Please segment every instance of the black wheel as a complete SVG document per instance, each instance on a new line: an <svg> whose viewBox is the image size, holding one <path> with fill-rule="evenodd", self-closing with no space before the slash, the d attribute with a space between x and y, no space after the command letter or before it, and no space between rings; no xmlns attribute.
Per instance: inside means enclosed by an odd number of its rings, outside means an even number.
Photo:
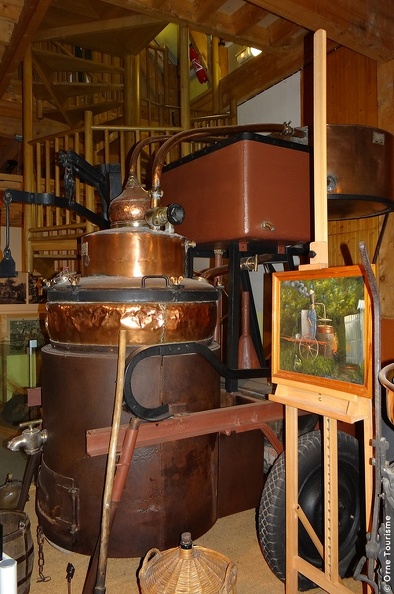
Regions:
<svg viewBox="0 0 394 594"><path fill-rule="evenodd" d="M360 520L361 498L359 490L359 446L357 440L346 433L338 432L338 494L339 516L339 572L341 577L345 577L357 555L357 545L361 535ZM286 575L285 489L285 456L283 452L275 462L267 478L262 495L258 515L258 534L261 548L269 566L278 578L284 582ZM299 503L308 518L321 541L324 537L324 501L322 463L322 443L320 431L314 431L301 436L298 441L299 473ZM310 563L322 569L322 559L302 525L299 524L299 555ZM316 586L309 579L299 574L299 590L304 591Z"/></svg>

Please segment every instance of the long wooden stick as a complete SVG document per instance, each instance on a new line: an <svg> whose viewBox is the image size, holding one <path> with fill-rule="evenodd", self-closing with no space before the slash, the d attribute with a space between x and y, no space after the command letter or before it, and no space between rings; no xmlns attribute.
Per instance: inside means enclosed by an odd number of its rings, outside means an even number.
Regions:
<svg viewBox="0 0 394 594"><path fill-rule="evenodd" d="M123 440L122 449L119 461L116 467L116 471L113 485L110 514L110 522L109 535L114 521L118 506L121 500L122 495L137 441L140 422L138 418L132 417L130 421ZM99 535L95 549L90 561L83 589L82 594L93 594L98 574L99 558L101 539Z"/></svg>
<svg viewBox="0 0 394 594"><path fill-rule="evenodd" d="M121 327L119 334L119 343L116 388L113 417L110 440L105 483L102 514L99 555L96 585L94 590L94 594L104 594L106 590L105 585L108 551L109 536L111 520L111 502L114 482L116 463L117 445L120 427L123 399L125 358L126 354L126 337L127 331Z"/></svg>

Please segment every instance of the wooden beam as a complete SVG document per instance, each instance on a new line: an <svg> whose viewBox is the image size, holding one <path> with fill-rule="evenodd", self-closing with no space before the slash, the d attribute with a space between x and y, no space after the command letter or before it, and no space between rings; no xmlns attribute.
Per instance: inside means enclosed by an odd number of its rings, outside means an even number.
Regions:
<svg viewBox="0 0 394 594"><path fill-rule="evenodd" d="M226 0L196 0L193 4L194 14L193 19L197 22L204 21L207 17L213 13L215 13L225 4Z"/></svg>
<svg viewBox="0 0 394 594"><path fill-rule="evenodd" d="M200 31L209 35L214 35L227 41L231 41L240 45L246 45L261 48L261 45L268 46L263 42L266 38L266 29L264 26L258 27L257 25L243 34L237 33L231 15L219 10L215 10L205 11L206 17L203 21L200 17L197 21L196 15L199 14L195 8L196 1L184 0L172 0L165 2L158 7L156 1L150 0L127 0L127 4L124 0L102 0L120 7L125 7L147 15L153 16L169 22L186 25L193 31ZM224 6L222 2L214 2L213 6L219 5L219 7Z"/></svg>
<svg viewBox="0 0 394 594"><path fill-rule="evenodd" d="M237 35L245 34L252 26L259 22L267 15L267 11L253 4L245 3L233 14L232 18L234 30Z"/></svg>
<svg viewBox="0 0 394 594"><path fill-rule="evenodd" d="M20 17L13 30L10 41L2 57L0 64L0 97L2 97L10 82L13 75L28 49L32 38L39 27L52 1L53 0L26 0L23 4L23 8Z"/></svg>
<svg viewBox="0 0 394 594"><path fill-rule="evenodd" d="M321 0L317 3L313 0L248 0L248 2L290 21L312 32L322 29L327 31L327 38L380 62L388 61L394 58L394 17L393 0L366 0L362 2L358 0L339 0L335 3L330 0ZM201 5L201 0L169 0L158 7L152 0L104 0L109 3L172 22L186 24L189 28L211 34L236 43L259 47L259 39L248 31L238 38L234 29L230 16L220 9L223 3L219 2L219 7L208 12L206 4ZM258 28L263 36L265 30L263 26Z"/></svg>
<svg viewBox="0 0 394 594"><path fill-rule="evenodd" d="M129 30L132 36L132 30L153 25L159 25L164 27L165 23L155 18L135 14L130 16L110 19L99 20L90 22L57 27L40 31L34 38L35 42L55 39L60 40L67 40L67 38L83 35L88 35L92 33L108 33L112 31L115 33L122 30Z"/></svg>
<svg viewBox="0 0 394 594"><path fill-rule="evenodd" d="M361 1L338 0L334 2L330 0L319 0L318 4L313 0L283 0L279 3L275 0L249 0L254 4L291 21L306 29L313 31L324 28L328 38L341 44L361 54L372 58L379 62L389 61L394 58L394 4L392 0L371 0Z"/></svg>

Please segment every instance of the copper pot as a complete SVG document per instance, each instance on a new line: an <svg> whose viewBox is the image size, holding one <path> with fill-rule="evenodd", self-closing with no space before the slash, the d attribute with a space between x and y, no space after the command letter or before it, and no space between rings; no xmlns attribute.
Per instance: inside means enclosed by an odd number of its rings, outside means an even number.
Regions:
<svg viewBox="0 0 394 594"><path fill-rule="evenodd" d="M86 235L81 239L81 271L83 277L104 275L109 276L140 277L147 275L154 275L179 276L184 274L185 264L185 255L189 243L186 238L175 233L171 234L151 229L147 227L134 228L126 227L120 227L100 231Z"/></svg>
<svg viewBox="0 0 394 594"><path fill-rule="evenodd" d="M136 279L121 277L94 277L82 278L77 286L58 284L48 290L47 315L47 328L52 344L75 345L116 346L120 323L128 328L128 345L135 345L182 341L212 341L217 317L218 290L204 280L183 279L176 285L163 275Z"/></svg>

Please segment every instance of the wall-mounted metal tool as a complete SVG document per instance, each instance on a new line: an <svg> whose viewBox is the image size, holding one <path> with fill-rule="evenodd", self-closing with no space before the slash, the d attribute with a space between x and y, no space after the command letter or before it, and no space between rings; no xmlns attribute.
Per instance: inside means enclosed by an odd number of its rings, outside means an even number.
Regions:
<svg viewBox="0 0 394 594"><path fill-rule="evenodd" d="M11 251L9 245L10 216L9 210L11 199L7 196L6 192L3 199L6 209L6 240L5 247L3 253L3 258L0 264L0 278L6 278L17 277L16 266L14 259L12 258Z"/></svg>

